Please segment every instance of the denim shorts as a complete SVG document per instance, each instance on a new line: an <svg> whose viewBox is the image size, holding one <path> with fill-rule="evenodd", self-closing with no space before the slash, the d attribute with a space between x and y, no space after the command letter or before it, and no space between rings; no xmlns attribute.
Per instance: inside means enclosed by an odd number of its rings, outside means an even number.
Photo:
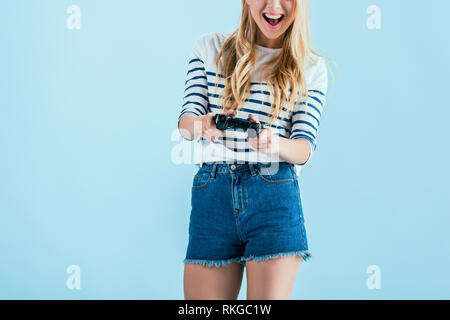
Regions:
<svg viewBox="0 0 450 320"><path fill-rule="evenodd" d="M310 258L311 254L308 249L298 178L293 164L287 162L271 163L248 163L234 164L222 162L203 163L194 176L191 191L191 212L189 222L189 240L184 263L195 263L211 267L215 265L219 267L233 262L237 262L245 266L245 261L250 260L260 261L278 257L298 255L305 261Z"/></svg>

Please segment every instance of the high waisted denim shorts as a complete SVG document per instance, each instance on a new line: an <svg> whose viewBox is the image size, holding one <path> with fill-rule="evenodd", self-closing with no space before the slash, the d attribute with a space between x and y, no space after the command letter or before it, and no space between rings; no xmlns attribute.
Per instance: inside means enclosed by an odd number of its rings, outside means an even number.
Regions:
<svg viewBox="0 0 450 320"><path fill-rule="evenodd" d="M203 163L193 178L191 198L191 211L189 225L189 242L184 263L196 263L210 267L214 265L218 267L237 261L245 266L245 261L250 260L260 261L278 257L298 255L305 261L311 257L308 247L300 194L299 184L294 165L287 162L271 163L250 163L232 164L223 162Z"/></svg>

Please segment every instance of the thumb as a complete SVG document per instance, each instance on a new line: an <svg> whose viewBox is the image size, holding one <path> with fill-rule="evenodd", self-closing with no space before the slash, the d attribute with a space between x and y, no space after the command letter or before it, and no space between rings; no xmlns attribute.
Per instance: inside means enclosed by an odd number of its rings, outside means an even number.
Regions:
<svg viewBox="0 0 450 320"><path fill-rule="evenodd" d="M259 123L259 121L253 114L249 114L248 119L252 120L254 122Z"/></svg>

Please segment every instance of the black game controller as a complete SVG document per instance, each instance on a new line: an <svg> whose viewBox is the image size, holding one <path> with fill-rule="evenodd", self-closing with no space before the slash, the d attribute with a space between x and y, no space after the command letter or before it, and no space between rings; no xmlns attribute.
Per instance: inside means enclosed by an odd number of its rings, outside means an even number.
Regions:
<svg viewBox="0 0 450 320"><path fill-rule="evenodd" d="M214 118L216 125L217 129L221 130L225 130L231 128L240 130L247 131L249 137L254 138L264 129L264 124L255 122L250 119L245 120L245 119L236 118L232 115L216 114Z"/></svg>

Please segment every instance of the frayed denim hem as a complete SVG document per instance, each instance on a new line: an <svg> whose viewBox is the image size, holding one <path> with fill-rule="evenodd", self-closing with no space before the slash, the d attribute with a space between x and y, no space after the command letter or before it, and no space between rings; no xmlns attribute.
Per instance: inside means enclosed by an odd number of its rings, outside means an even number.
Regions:
<svg viewBox="0 0 450 320"><path fill-rule="evenodd" d="M307 250L299 250L301 251L283 252L275 254L271 254L262 256L251 256L244 258L245 257L240 257L222 260L212 260L190 259L184 259L182 263L188 263L199 264L205 266L211 267L214 265L218 267L224 266L229 264L232 262L237 262L245 266L245 262L249 260L253 260L257 262L261 261L265 261L279 257L292 256L302 256L302 262L310 259L313 255Z"/></svg>
<svg viewBox="0 0 450 320"><path fill-rule="evenodd" d="M302 257L302 261L306 261L310 259L312 255L309 251L305 250L299 250L301 251L285 252L275 254L271 254L262 256L250 256L245 258L241 258L242 262L243 261L253 260L257 262L260 261L265 261L279 257L292 256L300 256Z"/></svg>
<svg viewBox="0 0 450 320"><path fill-rule="evenodd" d="M190 259L185 259L184 258L183 263L188 263L199 264L205 266L212 267L214 264L217 268L218 267L224 266L229 264L232 262L238 262L242 264L245 264L241 261L241 257L236 257L238 258L234 258L222 260L210 260Z"/></svg>

